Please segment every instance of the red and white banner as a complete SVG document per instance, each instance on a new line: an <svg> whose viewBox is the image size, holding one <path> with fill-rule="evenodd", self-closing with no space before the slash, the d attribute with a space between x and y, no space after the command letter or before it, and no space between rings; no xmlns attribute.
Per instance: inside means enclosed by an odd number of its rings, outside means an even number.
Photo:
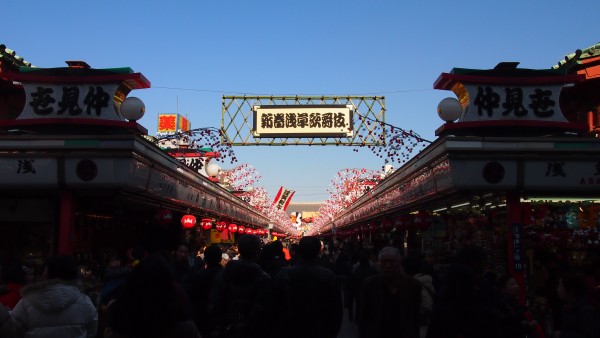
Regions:
<svg viewBox="0 0 600 338"><path fill-rule="evenodd" d="M277 209L285 211L287 208L295 192L296 191L289 190L281 186L274 200L273 204Z"/></svg>

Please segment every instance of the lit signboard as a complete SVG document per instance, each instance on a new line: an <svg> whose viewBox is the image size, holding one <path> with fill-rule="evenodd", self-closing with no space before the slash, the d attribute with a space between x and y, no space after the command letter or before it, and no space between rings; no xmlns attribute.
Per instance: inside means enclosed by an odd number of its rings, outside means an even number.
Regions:
<svg viewBox="0 0 600 338"><path fill-rule="evenodd" d="M254 118L252 131L254 137L353 137L353 115L354 107L351 105L279 105L259 106L257 105L253 107Z"/></svg>
<svg viewBox="0 0 600 338"><path fill-rule="evenodd" d="M159 114L158 119L158 133L174 133L182 131L189 131L191 126L189 120L179 114Z"/></svg>

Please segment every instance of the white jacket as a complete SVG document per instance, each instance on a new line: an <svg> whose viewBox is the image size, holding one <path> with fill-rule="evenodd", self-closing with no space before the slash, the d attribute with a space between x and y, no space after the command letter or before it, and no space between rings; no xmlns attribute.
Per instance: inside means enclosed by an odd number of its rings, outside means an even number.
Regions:
<svg viewBox="0 0 600 338"><path fill-rule="evenodd" d="M433 284L433 280L431 276L426 274L417 273L414 277L422 284L421 312L421 316L427 323L433 311L433 297L435 294L435 290Z"/></svg>
<svg viewBox="0 0 600 338"><path fill-rule="evenodd" d="M48 338L52 337L71 338L80 338L95 337L98 323L98 315L95 307L87 295L85 295L75 283L61 280L49 280L25 286L21 291L22 298L11 312L12 319L19 333L18 337L36 338L41 337Z"/></svg>

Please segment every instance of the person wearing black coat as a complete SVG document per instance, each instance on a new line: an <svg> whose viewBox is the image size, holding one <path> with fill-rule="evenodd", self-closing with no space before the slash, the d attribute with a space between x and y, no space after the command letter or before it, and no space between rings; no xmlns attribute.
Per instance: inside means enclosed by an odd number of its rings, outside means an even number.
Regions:
<svg viewBox="0 0 600 338"><path fill-rule="evenodd" d="M363 284L359 301L358 325L360 338L418 338L420 333L420 326L421 284L414 278L405 274L402 267L402 255L396 247L385 247L380 250L378 260L381 273L367 278Z"/></svg>
<svg viewBox="0 0 600 338"><path fill-rule="evenodd" d="M589 296L586 292L586 288L585 283L582 277L576 273L567 273L559 279L559 283L557 289L558 296L562 302L562 306L560 310L560 320L555 325L554 331L550 338L596 338L600 337L600 317L598 309L594 307Z"/></svg>
<svg viewBox="0 0 600 338"><path fill-rule="evenodd" d="M238 241L238 248L240 255L240 259L230 261L222 271L218 273L213 281L209 295L208 314L213 321L215 328L209 337L228 338L242 337L247 338L263 338L270 332L268 314L272 304L272 278L257 264L262 245L262 241L257 235L244 234Z"/></svg>
<svg viewBox="0 0 600 338"><path fill-rule="evenodd" d="M300 239L298 248L301 261L296 265L282 270L277 276L274 290L278 300L274 308L274 321L279 327L275 331L288 338L336 338L341 327L343 315L343 307L341 289L335 273L319 264L319 256L321 248L321 243L317 237L307 236Z"/></svg>
<svg viewBox="0 0 600 338"><path fill-rule="evenodd" d="M195 270L191 275L189 279L189 295L194 321L203 337L208 337L213 328L213 322L208 313L208 299L212 283L218 273L224 269L221 263L223 251L218 244L213 244L205 249L204 254L204 261L206 265L204 268Z"/></svg>

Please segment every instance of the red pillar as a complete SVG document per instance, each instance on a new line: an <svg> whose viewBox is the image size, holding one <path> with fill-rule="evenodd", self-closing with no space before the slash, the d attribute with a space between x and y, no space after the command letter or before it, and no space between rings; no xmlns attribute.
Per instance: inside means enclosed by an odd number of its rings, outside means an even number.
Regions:
<svg viewBox="0 0 600 338"><path fill-rule="evenodd" d="M57 254L72 254L72 248L73 250L71 239L74 230L75 212L73 197L71 191L62 191L60 198L60 204L59 227L57 249Z"/></svg>
<svg viewBox="0 0 600 338"><path fill-rule="evenodd" d="M525 252L522 245L523 231L522 217L520 199L520 194L516 191L509 191L506 195L507 221L508 235L508 269L509 275L513 276L519 285L520 289L519 299L522 305L525 303L525 295L526 291L525 280Z"/></svg>

